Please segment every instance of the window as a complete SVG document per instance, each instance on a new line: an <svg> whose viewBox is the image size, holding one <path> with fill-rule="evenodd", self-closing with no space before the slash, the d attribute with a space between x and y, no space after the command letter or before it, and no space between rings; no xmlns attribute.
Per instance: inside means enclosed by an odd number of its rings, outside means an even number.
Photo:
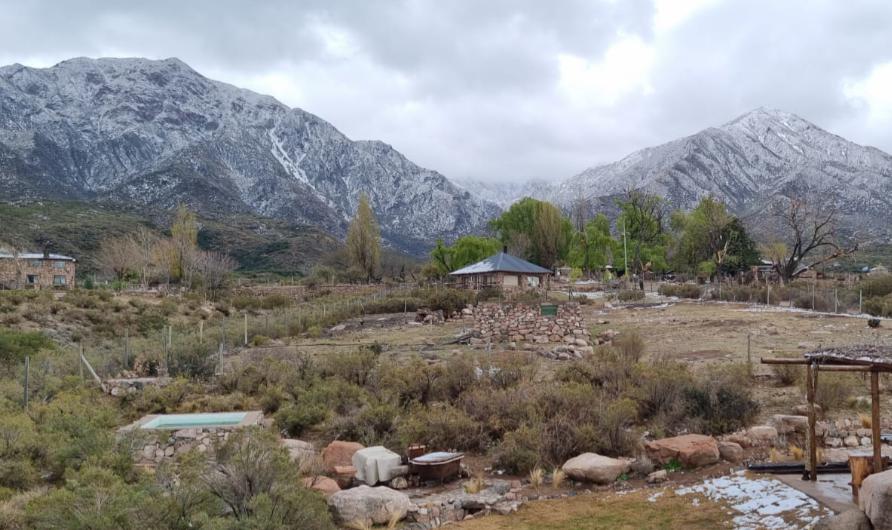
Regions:
<svg viewBox="0 0 892 530"><path fill-rule="evenodd" d="M540 282L539 277L533 276L527 276L526 278L528 287L535 288L539 287Z"/></svg>
<svg viewBox="0 0 892 530"><path fill-rule="evenodd" d="M39 259L32 259L28 260L28 266L32 268L38 268L42 267L42 261Z"/></svg>
<svg viewBox="0 0 892 530"><path fill-rule="evenodd" d="M57 261L53 261L53 268L58 269L64 269L65 267L66 262L62 260L55 260Z"/></svg>
<svg viewBox="0 0 892 530"><path fill-rule="evenodd" d="M37 275L27 275L26 280L27 284L32 285L36 285L37 283Z"/></svg>
<svg viewBox="0 0 892 530"><path fill-rule="evenodd" d="M56 286L65 286L66 284L66 276L62 275L54 275L53 280L53 285Z"/></svg>

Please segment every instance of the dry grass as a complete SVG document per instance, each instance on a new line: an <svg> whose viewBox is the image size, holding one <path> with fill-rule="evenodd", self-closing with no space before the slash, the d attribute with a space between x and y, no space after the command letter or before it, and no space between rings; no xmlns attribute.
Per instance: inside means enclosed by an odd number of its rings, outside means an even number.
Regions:
<svg viewBox="0 0 892 530"><path fill-rule="evenodd" d="M552 474L552 487L559 489L564 482L566 478L566 474L563 470L559 468L555 468Z"/></svg>
<svg viewBox="0 0 892 530"><path fill-rule="evenodd" d="M671 489L662 491L662 495L654 497L655 489L646 489L622 495L610 494L596 497L583 495L571 498L527 503L515 514L507 516L494 516L475 519L457 524L456 528L464 530L586 530L617 529L622 530L692 528L732 528L732 517L727 506L702 497L697 497L698 506L693 510L694 496L676 496Z"/></svg>
<svg viewBox="0 0 892 530"><path fill-rule="evenodd" d="M796 461L800 461L804 460L805 455L805 451L799 447L794 444L790 444L788 449L792 459Z"/></svg>
<svg viewBox="0 0 892 530"><path fill-rule="evenodd" d="M859 413L858 416L860 423L862 427L868 429L872 428L872 418L869 414Z"/></svg>
<svg viewBox="0 0 892 530"><path fill-rule="evenodd" d="M469 494L475 494L481 491L486 488L486 483L483 475L479 474L465 482L463 486L464 491Z"/></svg>
<svg viewBox="0 0 892 530"><path fill-rule="evenodd" d="M541 488L544 482L544 478L545 474L543 469L538 467L529 472L529 478L531 486L538 492Z"/></svg>

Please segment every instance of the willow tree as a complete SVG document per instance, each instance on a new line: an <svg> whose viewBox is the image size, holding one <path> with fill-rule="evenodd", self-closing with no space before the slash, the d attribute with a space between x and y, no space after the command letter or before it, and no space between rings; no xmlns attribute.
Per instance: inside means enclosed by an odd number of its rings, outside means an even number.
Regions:
<svg viewBox="0 0 892 530"><path fill-rule="evenodd" d="M369 282L373 279L378 269L380 260L380 230L376 219L366 195L362 194L359 201L357 211L349 227L346 240L347 252L352 266L363 274Z"/></svg>
<svg viewBox="0 0 892 530"><path fill-rule="evenodd" d="M191 256L197 248L197 241L199 229L196 214L183 204L179 204L176 210L171 227L171 240L167 250L169 255L168 260L169 274L172 279L184 279L188 282L191 281L191 272L187 266Z"/></svg>

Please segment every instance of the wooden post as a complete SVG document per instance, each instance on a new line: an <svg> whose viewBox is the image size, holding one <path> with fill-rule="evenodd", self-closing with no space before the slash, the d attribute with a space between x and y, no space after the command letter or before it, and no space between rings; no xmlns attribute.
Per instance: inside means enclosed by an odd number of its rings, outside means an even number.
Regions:
<svg viewBox="0 0 892 530"><path fill-rule="evenodd" d="M199 343L203 345L203 333L204 321L200 319L199 324Z"/></svg>
<svg viewBox="0 0 892 530"><path fill-rule="evenodd" d="M122 369L127 371L129 363L129 329L125 328L125 333L123 353L122 364Z"/></svg>
<svg viewBox="0 0 892 530"><path fill-rule="evenodd" d="M838 313L838 290L834 288L834 313Z"/></svg>
<svg viewBox="0 0 892 530"><path fill-rule="evenodd" d="M883 471L883 465L881 449L882 447L881 436L879 390L879 374L876 369L872 369L870 378L871 380L871 394L872 416L871 424L872 432L873 458L873 469L874 473L879 473Z"/></svg>
<svg viewBox="0 0 892 530"><path fill-rule="evenodd" d="M79 375L82 381L85 379L84 374L82 359L84 358L84 348L83 344L80 344L80 350L78 356Z"/></svg>
<svg viewBox="0 0 892 530"><path fill-rule="evenodd" d="M244 346L247 346L248 342L248 321L247 312L245 312L244 315Z"/></svg>
<svg viewBox="0 0 892 530"><path fill-rule="evenodd" d="M747 362L749 369L749 373L752 378L753 372L751 354L751 333L747 333Z"/></svg>
<svg viewBox="0 0 892 530"><path fill-rule="evenodd" d="M816 472L817 462L816 430L815 392L817 368L815 363L807 364L807 379L806 383L807 389L808 411L808 430L807 437L809 478L812 482L817 480Z"/></svg>
<svg viewBox="0 0 892 530"><path fill-rule="evenodd" d="M863 307L862 309L863 303L863 290L859 289L859 314L863 314Z"/></svg>
<svg viewBox="0 0 892 530"><path fill-rule="evenodd" d="M29 395L29 383L30 361L30 356L26 355L25 358L24 384L23 407L26 411L28 407Z"/></svg>
<svg viewBox="0 0 892 530"><path fill-rule="evenodd" d="M767 287L766 305L771 305L770 302L770 284L767 283L767 281L766 280Z"/></svg>

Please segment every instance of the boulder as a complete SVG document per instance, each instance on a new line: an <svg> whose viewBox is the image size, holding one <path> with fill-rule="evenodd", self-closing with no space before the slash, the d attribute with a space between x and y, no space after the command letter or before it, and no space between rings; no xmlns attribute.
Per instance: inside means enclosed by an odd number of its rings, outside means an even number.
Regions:
<svg viewBox="0 0 892 530"><path fill-rule="evenodd" d="M292 461L299 462L316 455L316 450L312 443L294 439L282 439L281 441L282 445L286 448Z"/></svg>
<svg viewBox="0 0 892 530"><path fill-rule="evenodd" d="M876 530L892 530L892 470L869 475L863 482L859 492L859 506Z"/></svg>
<svg viewBox="0 0 892 530"><path fill-rule="evenodd" d="M646 481L652 484L665 482L668 478L668 471L664 469L662 470L654 471L648 475Z"/></svg>
<svg viewBox="0 0 892 530"><path fill-rule="evenodd" d="M675 437L656 440L645 444L645 448L649 457L654 461L665 464L676 458L684 467L694 468L719 462L720 455L717 441L713 437L696 434L688 434Z"/></svg>
<svg viewBox="0 0 892 530"><path fill-rule="evenodd" d="M772 417L771 422L779 434L802 433L806 433L808 429L808 416L801 416L777 414Z"/></svg>
<svg viewBox="0 0 892 530"><path fill-rule="evenodd" d="M777 442L778 436L778 432L776 428L766 425L764 425L751 427L747 432L747 437L752 440L754 445L759 446L772 446Z"/></svg>
<svg viewBox="0 0 892 530"><path fill-rule="evenodd" d="M621 475L629 471L631 465L629 461L607 457L593 453L584 453L568 460L562 467L563 471L571 478L579 481L592 482L598 484L609 484L613 482Z"/></svg>
<svg viewBox="0 0 892 530"><path fill-rule="evenodd" d="M859 445L859 441L857 437L853 435L851 435L846 437L843 441L844 445L847 447L858 447Z"/></svg>
<svg viewBox="0 0 892 530"><path fill-rule="evenodd" d="M726 461L734 464L738 464L743 461L744 455L743 448L737 443L724 441L720 441L718 444L719 453L721 458Z"/></svg>
<svg viewBox="0 0 892 530"><path fill-rule="evenodd" d="M336 481L330 478L319 475L321 476L306 477L302 480L304 486L306 487L320 492L327 497L342 490L341 489Z"/></svg>
<svg viewBox="0 0 892 530"><path fill-rule="evenodd" d="M867 517L864 512L858 509L851 509L839 514L823 518L817 522L813 528L815 530L871 530L872 526L870 521Z"/></svg>
<svg viewBox="0 0 892 530"><path fill-rule="evenodd" d="M352 466L352 457L357 451L365 447L361 444L354 442L341 441L335 440L323 449L322 454L323 464L327 470L333 470L335 466Z"/></svg>
<svg viewBox="0 0 892 530"><path fill-rule="evenodd" d="M337 492L328 498L328 505L338 524L362 524L367 525L388 523L394 515L399 521L405 517L411 505L408 495L383 486L373 487L363 485L358 487Z"/></svg>
<svg viewBox="0 0 892 530"><path fill-rule="evenodd" d="M792 411L794 415L801 416L808 416L809 410L809 404L801 404L793 407ZM823 412L821 406L815 403L815 409L817 417L821 417Z"/></svg>
<svg viewBox="0 0 892 530"><path fill-rule="evenodd" d="M342 489L351 487L356 474L356 468L351 465L349 466L336 466L330 471L335 480Z"/></svg>

